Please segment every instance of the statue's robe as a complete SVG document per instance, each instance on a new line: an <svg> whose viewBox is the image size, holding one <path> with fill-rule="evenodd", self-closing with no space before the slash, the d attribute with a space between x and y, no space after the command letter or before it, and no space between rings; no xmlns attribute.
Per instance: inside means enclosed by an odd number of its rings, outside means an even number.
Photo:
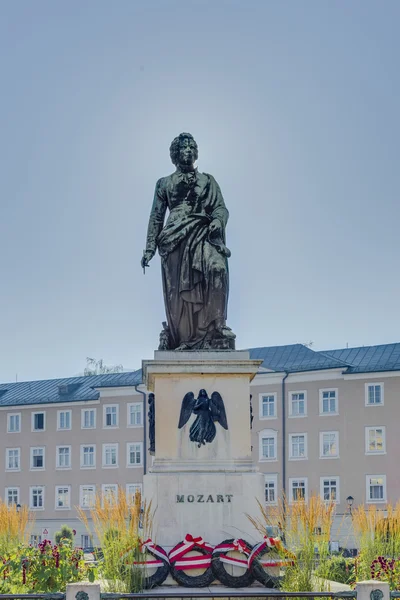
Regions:
<svg viewBox="0 0 400 600"><path fill-rule="evenodd" d="M229 216L218 184L211 175L200 173L196 170L186 173L178 171L157 181L149 223L146 249L152 251L158 248L162 264L162 274L164 297L171 347L175 349L184 344L191 348L207 347L207 343L216 327L225 326L226 319L229 282L227 256L231 255L225 244L225 227ZM209 225L215 218L221 223L222 233L218 235L209 233ZM164 221L167 208L170 212L164 227Z"/></svg>

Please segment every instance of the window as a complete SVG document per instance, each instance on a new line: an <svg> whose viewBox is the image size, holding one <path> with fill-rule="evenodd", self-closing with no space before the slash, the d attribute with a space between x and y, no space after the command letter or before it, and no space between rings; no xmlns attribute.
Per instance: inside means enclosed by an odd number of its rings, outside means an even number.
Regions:
<svg viewBox="0 0 400 600"><path fill-rule="evenodd" d="M81 445L81 468L95 468L96 462L95 445Z"/></svg>
<svg viewBox="0 0 400 600"><path fill-rule="evenodd" d="M143 443L127 443L127 466L141 466L142 462L142 455Z"/></svg>
<svg viewBox="0 0 400 600"><path fill-rule="evenodd" d="M110 503L113 503L117 501L118 495L118 488L117 484L103 484L102 487L102 501L106 500Z"/></svg>
<svg viewBox="0 0 400 600"><path fill-rule="evenodd" d="M269 419L276 418L277 414L276 413L276 403L277 393L273 393L269 394L259 394L259 419Z"/></svg>
<svg viewBox="0 0 400 600"><path fill-rule="evenodd" d="M69 509L71 505L70 498L71 493L70 492L70 486L57 486L56 489L56 503L55 508L58 509Z"/></svg>
<svg viewBox="0 0 400 600"><path fill-rule="evenodd" d="M140 401L139 403L128 404L127 408L128 412L128 417L127 421L129 427L138 427L143 425L143 417L142 419L143 411L143 405Z"/></svg>
<svg viewBox="0 0 400 600"><path fill-rule="evenodd" d="M270 475L265 475L265 500L266 504L271 504L269 505L277 504L277 475L272 475L268 474Z"/></svg>
<svg viewBox="0 0 400 600"><path fill-rule="evenodd" d="M118 444L103 444L103 467L118 467Z"/></svg>
<svg viewBox="0 0 400 600"><path fill-rule="evenodd" d="M289 415L292 417L299 417L306 416L307 412L306 399L306 394L305 390L300 392L289 392Z"/></svg>
<svg viewBox="0 0 400 600"><path fill-rule="evenodd" d="M96 428L96 409L82 409L81 414L81 428L84 429L91 429Z"/></svg>
<svg viewBox="0 0 400 600"><path fill-rule="evenodd" d="M118 405L105 405L104 408L104 422L103 426L106 427L118 427Z"/></svg>
<svg viewBox="0 0 400 600"><path fill-rule="evenodd" d="M320 389L320 415L333 415L338 414L338 389Z"/></svg>
<svg viewBox="0 0 400 600"><path fill-rule="evenodd" d="M44 469L45 467L45 448L43 447L31 447L31 461L30 468L33 469Z"/></svg>
<svg viewBox="0 0 400 600"><path fill-rule="evenodd" d="M366 392L365 402L367 406L375 406L377 405L382 406L384 403L384 387L383 383L374 383L370 384L365 384L365 394Z"/></svg>
<svg viewBox="0 0 400 600"><path fill-rule="evenodd" d="M142 484L138 483L134 483L136 484L127 484L126 486L126 490L127 500L130 505L134 502L136 494L138 491L141 495L142 493Z"/></svg>
<svg viewBox="0 0 400 600"><path fill-rule="evenodd" d="M339 458L339 433L336 431L330 431L328 432L320 432L320 458Z"/></svg>
<svg viewBox="0 0 400 600"><path fill-rule="evenodd" d="M366 493L367 503L371 503L386 502L386 475L367 475L366 480Z"/></svg>
<svg viewBox="0 0 400 600"><path fill-rule="evenodd" d="M71 446L58 446L57 449L57 468L71 468Z"/></svg>
<svg viewBox="0 0 400 600"><path fill-rule="evenodd" d="M30 509L43 509L44 507L44 487L42 486L32 486L34 487L30 487Z"/></svg>
<svg viewBox="0 0 400 600"><path fill-rule="evenodd" d="M277 431L270 429L265 429L259 433L259 461L273 460L277 460Z"/></svg>
<svg viewBox="0 0 400 600"><path fill-rule="evenodd" d="M307 500L308 492L308 482L307 478L289 478L290 502L294 502L302 499Z"/></svg>
<svg viewBox="0 0 400 600"><path fill-rule="evenodd" d="M95 485L80 485L80 508L86 509L93 508L95 504Z"/></svg>
<svg viewBox="0 0 400 600"><path fill-rule="evenodd" d="M82 534L81 537L81 548L84 549L90 548L93 547L92 539L90 535L88 534Z"/></svg>
<svg viewBox="0 0 400 600"><path fill-rule="evenodd" d="M57 429L60 430L70 430L71 428L71 410L67 410L63 411L58 411L57 416Z"/></svg>
<svg viewBox="0 0 400 600"><path fill-rule="evenodd" d="M386 435L385 426L375 426L371 427L365 427L365 434L366 454L384 454L386 451Z"/></svg>
<svg viewBox="0 0 400 600"><path fill-rule="evenodd" d="M7 415L7 432L10 433L16 433L21 431L21 413L11 413Z"/></svg>
<svg viewBox="0 0 400 600"><path fill-rule="evenodd" d="M12 488L10 487L5 489L5 496L7 504L7 506L11 507L11 506L19 504L19 489L18 487Z"/></svg>
<svg viewBox="0 0 400 600"><path fill-rule="evenodd" d="M42 540L42 536L38 534L31 534L30 537L30 545L36 548L40 544Z"/></svg>
<svg viewBox="0 0 400 600"><path fill-rule="evenodd" d="M339 503L339 477L332 477L320 477L320 492L321 496L324 501L333 502Z"/></svg>
<svg viewBox="0 0 400 600"><path fill-rule="evenodd" d="M9 471L19 471L20 469L20 448L7 448L6 451L6 470Z"/></svg>
<svg viewBox="0 0 400 600"><path fill-rule="evenodd" d="M289 434L289 458L293 460L307 459L307 433L297 433L295 434Z"/></svg>
<svg viewBox="0 0 400 600"><path fill-rule="evenodd" d="M32 431L44 431L45 429L45 413L43 412L35 412L33 413L32 414Z"/></svg>

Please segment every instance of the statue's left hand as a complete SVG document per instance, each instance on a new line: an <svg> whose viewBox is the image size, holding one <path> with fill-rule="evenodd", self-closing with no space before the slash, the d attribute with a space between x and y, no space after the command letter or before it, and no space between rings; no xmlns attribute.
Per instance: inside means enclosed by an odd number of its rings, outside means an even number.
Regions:
<svg viewBox="0 0 400 600"><path fill-rule="evenodd" d="M218 219L214 219L210 224L209 228L210 232L222 231L222 226L220 221Z"/></svg>

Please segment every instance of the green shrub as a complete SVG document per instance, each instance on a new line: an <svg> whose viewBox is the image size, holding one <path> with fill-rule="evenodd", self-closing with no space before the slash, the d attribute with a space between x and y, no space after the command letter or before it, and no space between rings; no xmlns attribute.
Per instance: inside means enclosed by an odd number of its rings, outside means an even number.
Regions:
<svg viewBox="0 0 400 600"><path fill-rule="evenodd" d="M349 585L355 582L355 560L351 558L347 559L340 555L332 555L328 561L322 567L318 566L316 570L316 576L326 578L330 580Z"/></svg>
<svg viewBox="0 0 400 600"><path fill-rule="evenodd" d="M61 530L55 533L55 541L58 545L63 538L70 540L72 544L73 538L74 536L73 531L69 526L65 525L61 526Z"/></svg>

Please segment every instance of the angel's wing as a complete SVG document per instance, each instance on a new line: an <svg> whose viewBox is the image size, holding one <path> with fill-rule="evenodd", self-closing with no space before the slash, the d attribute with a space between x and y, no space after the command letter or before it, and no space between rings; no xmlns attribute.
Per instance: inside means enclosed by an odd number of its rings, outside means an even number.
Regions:
<svg viewBox="0 0 400 600"><path fill-rule="evenodd" d="M228 430L228 427L226 414L223 400L219 392L213 392L211 396L210 402L210 406L212 417L214 421L218 421L224 429Z"/></svg>
<svg viewBox="0 0 400 600"><path fill-rule="evenodd" d="M182 428L186 424L190 417L192 413L194 406L195 402L195 398L193 392L188 392L184 397L182 402L179 421L178 425L178 429Z"/></svg>

